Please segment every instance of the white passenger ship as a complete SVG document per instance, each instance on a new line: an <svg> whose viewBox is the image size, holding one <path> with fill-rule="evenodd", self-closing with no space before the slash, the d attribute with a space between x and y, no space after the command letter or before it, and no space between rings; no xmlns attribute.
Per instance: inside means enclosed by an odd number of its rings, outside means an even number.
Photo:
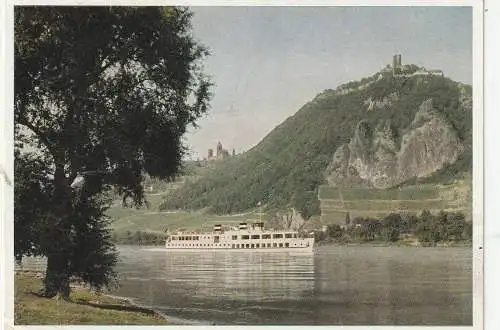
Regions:
<svg viewBox="0 0 500 330"><path fill-rule="evenodd" d="M298 232L290 230L270 230L264 229L264 223L260 221L250 224L245 223L240 223L238 228L232 227L224 228L220 225L215 225L212 232L178 232L167 237L165 248L171 250L226 250L274 252L301 251L313 251L314 237L299 237Z"/></svg>

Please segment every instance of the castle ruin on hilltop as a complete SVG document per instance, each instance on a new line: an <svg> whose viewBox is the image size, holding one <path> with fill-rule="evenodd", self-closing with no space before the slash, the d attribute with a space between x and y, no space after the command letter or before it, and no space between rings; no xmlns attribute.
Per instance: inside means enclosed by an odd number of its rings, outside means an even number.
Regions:
<svg viewBox="0 0 500 330"><path fill-rule="evenodd" d="M339 86L332 92L338 95L345 95L355 91L359 91L367 88L378 81L384 78L384 76L391 75L397 78L407 78L416 76L419 77L428 78L434 76L438 76L443 77L444 75L442 70L432 69L426 69L413 64L402 64L402 58L401 54L393 54L392 64L390 63L379 72L370 77L362 79L361 81L352 81Z"/></svg>
<svg viewBox="0 0 500 330"><path fill-rule="evenodd" d="M219 141L217 145L216 151L215 155L213 149L208 149L207 157L206 160L211 161L216 160L225 159L230 157L230 154L228 150L223 148L222 143ZM235 151L233 148L232 152L232 156L235 156Z"/></svg>
<svg viewBox="0 0 500 330"><path fill-rule="evenodd" d="M423 76L444 76L442 70L432 69L428 70L422 67L418 67L414 65L403 65L401 59L401 54L393 54L392 68L391 66L393 77L400 77Z"/></svg>

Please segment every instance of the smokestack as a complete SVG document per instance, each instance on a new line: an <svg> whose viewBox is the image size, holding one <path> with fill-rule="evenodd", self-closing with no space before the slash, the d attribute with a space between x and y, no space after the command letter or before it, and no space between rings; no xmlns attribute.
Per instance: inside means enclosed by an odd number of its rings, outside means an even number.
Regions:
<svg viewBox="0 0 500 330"><path fill-rule="evenodd" d="M244 230L247 229L247 223L243 223L245 222L239 224L239 228L240 230Z"/></svg>
<svg viewBox="0 0 500 330"><path fill-rule="evenodd" d="M215 226L214 224L214 231L215 231L218 232L216 231L221 231L222 227L220 224L216 224Z"/></svg>

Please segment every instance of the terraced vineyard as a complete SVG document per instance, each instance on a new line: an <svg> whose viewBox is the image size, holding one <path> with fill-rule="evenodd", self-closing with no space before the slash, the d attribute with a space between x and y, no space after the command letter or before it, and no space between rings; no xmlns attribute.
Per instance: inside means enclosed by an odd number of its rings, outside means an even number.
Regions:
<svg viewBox="0 0 500 330"><path fill-rule="evenodd" d="M392 212L406 212L419 213L423 210L428 210L432 212L437 212L441 210L464 212L466 215L470 214L471 205L467 188L460 184L446 186L434 185L431 184L382 190L367 188L341 188L329 186L320 186L318 197L320 201L321 215L321 223L333 223L344 224L347 212L351 218L356 217L378 217L386 215Z"/></svg>

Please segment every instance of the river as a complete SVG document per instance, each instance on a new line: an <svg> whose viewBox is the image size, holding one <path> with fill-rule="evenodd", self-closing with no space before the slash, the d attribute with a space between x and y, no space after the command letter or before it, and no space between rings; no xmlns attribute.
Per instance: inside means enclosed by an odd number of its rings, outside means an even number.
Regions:
<svg viewBox="0 0 500 330"><path fill-rule="evenodd" d="M117 266L121 287L113 294L131 298L138 304L151 307L171 317L173 322L193 324L290 325L472 325L472 250L463 248L367 247L320 246L314 254L295 254L236 252L167 252L161 248L128 246L119 246L120 261Z"/></svg>

